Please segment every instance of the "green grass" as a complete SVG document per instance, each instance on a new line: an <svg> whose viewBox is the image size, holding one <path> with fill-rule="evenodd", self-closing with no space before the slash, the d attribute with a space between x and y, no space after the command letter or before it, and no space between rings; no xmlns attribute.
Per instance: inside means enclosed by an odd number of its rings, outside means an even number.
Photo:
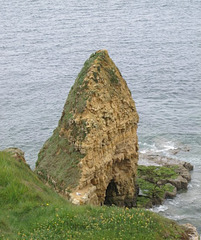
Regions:
<svg viewBox="0 0 201 240"><path fill-rule="evenodd" d="M187 239L185 233L182 228L173 221L164 218L147 210L141 209L131 209L114 207L76 206L73 205L59 196L52 190L41 182L35 174L22 162L18 162L7 153L0 152L0 239L21 239L27 239L31 240L42 239L54 240L73 239L135 239L139 240L182 239Z"/></svg>
<svg viewBox="0 0 201 240"><path fill-rule="evenodd" d="M70 143L66 137L60 137L58 129L56 129L51 137L47 141L44 145L40 152L38 156L38 161L36 165L37 167L40 161L40 165L37 168L37 172L44 180L50 182L48 183L54 186L53 184L56 180L56 187L61 193L67 186L72 188L77 185L80 175L79 169L77 166L79 162L80 158L85 156L75 149L73 144ZM45 170L48 169L48 173L47 170Z"/></svg>

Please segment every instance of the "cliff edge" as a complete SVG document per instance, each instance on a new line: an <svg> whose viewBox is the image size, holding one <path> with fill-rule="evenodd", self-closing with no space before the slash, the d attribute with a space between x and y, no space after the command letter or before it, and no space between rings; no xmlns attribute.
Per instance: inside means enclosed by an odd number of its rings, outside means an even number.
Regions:
<svg viewBox="0 0 201 240"><path fill-rule="evenodd" d="M106 50L100 50L90 56L84 65L69 93L58 127L54 130L53 134L45 143L38 156L38 160L36 164L36 172L43 180L51 184L60 192L68 196L73 203L77 204L112 205L132 207L136 205L136 187L135 189L138 157L138 149L137 130L138 116L135 105L130 92L125 81Z"/></svg>

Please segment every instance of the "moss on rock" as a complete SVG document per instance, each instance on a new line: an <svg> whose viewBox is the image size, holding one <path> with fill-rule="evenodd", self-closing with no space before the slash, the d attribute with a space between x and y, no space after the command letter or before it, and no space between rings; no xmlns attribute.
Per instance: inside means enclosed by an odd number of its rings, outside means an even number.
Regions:
<svg viewBox="0 0 201 240"><path fill-rule="evenodd" d="M137 206L140 207L144 207L148 208L153 206L151 205L157 205L162 204L165 198L171 198L175 196L177 191L176 192L176 187L171 184L170 185L170 181L175 180L179 175L177 172L178 166L171 166L167 167L157 166L147 166L139 165L138 168L138 174L137 183L139 187L139 195L137 201Z"/></svg>

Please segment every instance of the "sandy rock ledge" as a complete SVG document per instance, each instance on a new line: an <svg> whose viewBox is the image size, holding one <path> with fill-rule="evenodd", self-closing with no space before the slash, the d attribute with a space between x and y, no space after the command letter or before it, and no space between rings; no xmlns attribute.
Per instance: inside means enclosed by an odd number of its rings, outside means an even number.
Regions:
<svg viewBox="0 0 201 240"><path fill-rule="evenodd" d="M183 226L187 229L188 237L189 235L189 240L200 240L200 236L197 231L196 226L195 228L192 224L188 223L186 224L181 225Z"/></svg>

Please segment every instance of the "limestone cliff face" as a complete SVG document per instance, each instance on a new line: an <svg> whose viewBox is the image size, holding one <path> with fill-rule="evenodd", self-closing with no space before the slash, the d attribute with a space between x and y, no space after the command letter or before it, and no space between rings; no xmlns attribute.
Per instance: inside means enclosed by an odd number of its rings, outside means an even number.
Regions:
<svg viewBox="0 0 201 240"><path fill-rule="evenodd" d="M131 207L135 205L135 196L136 192L135 185L138 157L138 149L137 130L138 116L133 99L125 81L122 77L119 71L109 56L107 50L101 50L92 55L85 63L72 88L67 99L61 119L51 138L46 142L40 152L36 167L37 173L44 179L53 185L56 189L64 194L68 195L71 201L76 204L91 204L100 205L105 204Z"/></svg>

